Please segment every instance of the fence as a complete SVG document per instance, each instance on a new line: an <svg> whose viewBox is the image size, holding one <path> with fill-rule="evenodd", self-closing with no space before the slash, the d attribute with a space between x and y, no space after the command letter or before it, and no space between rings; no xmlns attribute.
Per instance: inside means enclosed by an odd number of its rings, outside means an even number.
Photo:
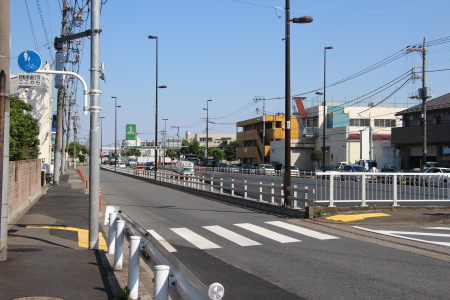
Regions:
<svg viewBox="0 0 450 300"><path fill-rule="evenodd" d="M335 174L321 172L317 172L315 202L325 204L330 207L339 206L348 206L348 204L356 204L362 206L366 206L369 204L397 206L401 203L405 205L442 205L446 203L450 204L450 191L449 184L450 175L421 173L374 173L362 172Z"/></svg>

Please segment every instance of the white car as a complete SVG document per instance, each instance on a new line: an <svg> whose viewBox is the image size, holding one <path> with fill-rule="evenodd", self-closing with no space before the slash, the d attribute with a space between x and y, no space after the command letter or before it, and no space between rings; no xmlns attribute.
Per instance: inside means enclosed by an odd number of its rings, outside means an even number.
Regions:
<svg viewBox="0 0 450 300"><path fill-rule="evenodd" d="M264 175L276 175L275 168L270 164L261 164L259 167L259 174Z"/></svg>
<svg viewBox="0 0 450 300"><path fill-rule="evenodd" d="M423 173L429 174L430 176L425 175L421 176L420 177L420 183L424 182L426 186L431 186L442 187L447 188L450 180L450 168L435 167L431 167L423 170Z"/></svg>
<svg viewBox="0 0 450 300"><path fill-rule="evenodd" d="M118 166L122 168L125 168L126 166L125 162L119 162Z"/></svg>
<svg viewBox="0 0 450 300"><path fill-rule="evenodd" d="M300 172L298 168L294 165L291 165L290 167L290 171L291 177L300 177ZM282 165L281 172L282 175L284 175L285 171L285 165Z"/></svg>

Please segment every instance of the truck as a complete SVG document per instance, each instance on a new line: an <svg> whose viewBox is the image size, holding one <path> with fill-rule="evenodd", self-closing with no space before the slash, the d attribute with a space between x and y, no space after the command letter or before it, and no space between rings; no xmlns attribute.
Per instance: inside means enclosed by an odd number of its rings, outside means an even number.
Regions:
<svg viewBox="0 0 450 300"><path fill-rule="evenodd" d="M135 166L137 165L137 161L136 156L125 156L124 159L125 164L128 166Z"/></svg>
<svg viewBox="0 0 450 300"><path fill-rule="evenodd" d="M178 161L177 164L177 172L181 175L190 175L194 174L195 168L195 166L193 162L187 161Z"/></svg>

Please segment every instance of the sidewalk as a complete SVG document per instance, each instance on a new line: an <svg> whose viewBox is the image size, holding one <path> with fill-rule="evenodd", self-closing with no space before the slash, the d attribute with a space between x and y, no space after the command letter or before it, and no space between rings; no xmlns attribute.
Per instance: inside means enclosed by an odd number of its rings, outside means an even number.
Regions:
<svg viewBox="0 0 450 300"><path fill-rule="evenodd" d="M127 257L124 253L124 268L117 277L111 267L113 258L107 254L106 249L105 235L101 226L99 234L101 248L105 250L87 250L88 244L89 212L89 195L85 192L84 187L77 172L70 170L60 177L60 185L48 188L47 192L18 220L9 226L7 260L0 262L0 299L31 299L35 300L54 299L113 299L115 292L126 286L127 262ZM147 290L139 288L139 294L143 293L141 299L150 299ZM103 214L100 214L100 222L103 222ZM124 249L128 250L127 244Z"/></svg>

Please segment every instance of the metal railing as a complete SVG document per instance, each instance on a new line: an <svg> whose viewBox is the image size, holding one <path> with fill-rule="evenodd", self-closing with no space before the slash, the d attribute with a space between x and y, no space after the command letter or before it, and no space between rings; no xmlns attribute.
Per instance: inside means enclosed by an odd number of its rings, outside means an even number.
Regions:
<svg viewBox="0 0 450 300"><path fill-rule="evenodd" d="M367 207L368 203L379 205L385 205L398 206L400 203L410 205L441 205L446 202L450 203L449 175L420 173L384 173L378 172L374 173L362 172L335 174L321 172L317 172L315 202L325 204L330 207L339 206L348 206L348 204L356 204Z"/></svg>

